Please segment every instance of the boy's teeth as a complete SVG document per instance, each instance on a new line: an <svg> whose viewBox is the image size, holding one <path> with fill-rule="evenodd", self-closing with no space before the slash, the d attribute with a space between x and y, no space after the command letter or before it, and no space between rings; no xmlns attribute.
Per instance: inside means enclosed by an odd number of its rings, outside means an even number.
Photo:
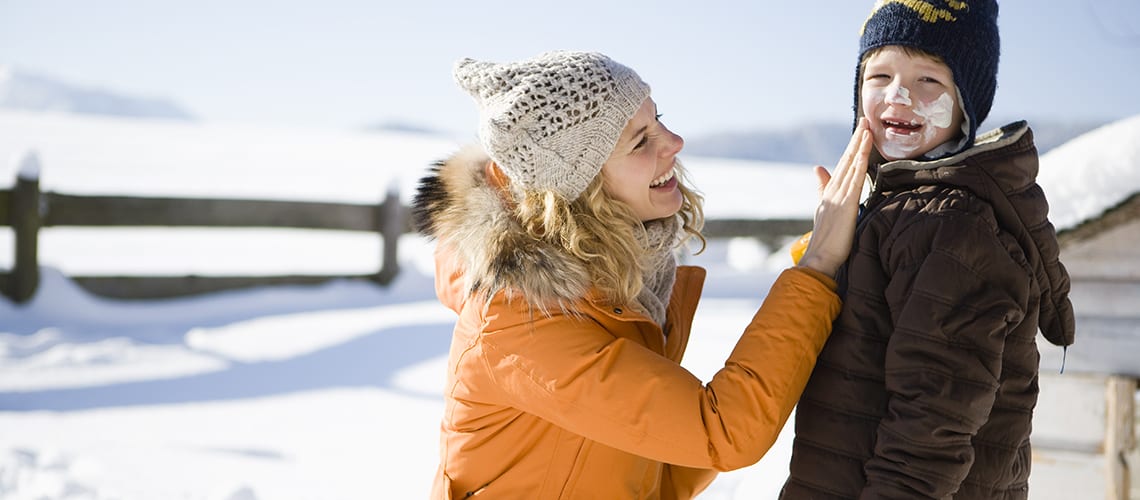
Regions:
<svg viewBox="0 0 1140 500"><path fill-rule="evenodd" d="M904 122L892 120L885 120L886 125L891 127L906 128L917 128L918 124L913 121L909 122Z"/></svg>
<svg viewBox="0 0 1140 500"><path fill-rule="evenodd" d="M667 172L667 173L656 179L651 183L651 187L656 187L661 185L669 181L674 175L674 170L672 169Z"/></svg>

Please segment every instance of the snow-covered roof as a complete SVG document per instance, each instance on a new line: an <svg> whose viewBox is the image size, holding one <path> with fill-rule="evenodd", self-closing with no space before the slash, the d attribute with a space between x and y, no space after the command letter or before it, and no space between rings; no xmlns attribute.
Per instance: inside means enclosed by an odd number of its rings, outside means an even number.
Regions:
<svg viewBox="0 0 1140 500"><path fill-rule="evenodd" d="M1050 218L1058 230L1070 229L1080 224L1104 216L1105 212L1140 192L1140 113L1088 132L1041 156L1038 180L1050 202Z"/></svg>

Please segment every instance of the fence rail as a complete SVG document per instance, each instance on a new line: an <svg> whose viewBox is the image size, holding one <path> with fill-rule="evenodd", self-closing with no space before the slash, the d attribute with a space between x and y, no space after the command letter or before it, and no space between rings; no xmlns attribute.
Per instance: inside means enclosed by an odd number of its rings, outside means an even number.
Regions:
<svg viewBox="0 0 1140 500"><path fill-rule="evenodd" d="M40 191L37 176L21 175L12 190L0 190L0 226L11 226L15 237L14 266L8 273L0 273L0 291L17 303L32 299L39 282L38 233L43 227L261 227L358 231L379 233L384 244L379 269L374 274L356 275L222 276L71 276L72 280L91 293L112 298L163 298L266 285L315 284L334 279L363 279L386 285L399 273L397 253L399 236L412 231L409 208L400 205L397 191L389 190L383 202L377 205L337 203L233 199L157 198L117 196L84 196ZM811 229L812 221L805 219L721 219L706 221L704 233L708 238L753 237L770 246L778 245L781 238L798 235Z"/></svg>
<svg viewBox="0 0 1140 500"><path fill-rule="evenodd" d="M409 219L396 191L391 189L379 205L315 202L227 199L157 198L115 196L82 196L40 191L38 178L32 175L20 175L11 190L0 190L0 226L12 227L15 242L13 266L9 272L0 274L0 290L14 302L25 302L33 296L39 282L38 237L41 228L59 226L82 227L258 227L362 231L379 233L384 243L377 273L362 275L220 276L71 276L77 284L95 294L117 298L161 298L256 286L291 284L313 284L335 279L365 279L381 284L388 284L398 274L397 243L399 236L410 231Z"/></svg>

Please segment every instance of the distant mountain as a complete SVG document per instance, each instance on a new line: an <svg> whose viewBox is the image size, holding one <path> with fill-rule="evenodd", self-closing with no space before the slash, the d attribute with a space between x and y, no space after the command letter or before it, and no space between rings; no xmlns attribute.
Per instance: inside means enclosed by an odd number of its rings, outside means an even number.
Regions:
<svg viewBox="0 0 1140 500"><path fill-rule="evenodd" d="M806 125L791 129L773 130L738 131L709 134L686 139L685 153L695 155L765 161L813 164L820 163L829 159L833 162L841 155L851 134L851 125L826 123Z"/></svg>
<svg viewBox="0 0 1140 500"><path fill-rule="evenodd" d="M432 136L442 136L447 134L444 132L430 127L407 122L395 121L389 121L372 125L365 127L364 131L385 131L418 134Z"/></svg>
<svg viewBox="0 0 1140 500"><path fill-rule="evenodd" d="M0 108L5 108L32 111L44 111L145 118L157 118L181 120L194 120L194 116L178 105L167 99L130 96L102 89L75 85L8 66L0 66Z"/></svg>
<svg viewBox="0 0 1140 500"><path fill-rule="evenodd" d="M685 153L695 155L765 161L831 165L840 157L851 135L851 124L817 123L784 130L766 130L726 132L686 138ZM1038 150L1042 154L1082 134L1107 123L1098 121L1080 121L1076 122L1043 120L1031 120L1029 123L1033 131ZM990 119L983 124L983 130L994 128L999 121Z"/></svg>

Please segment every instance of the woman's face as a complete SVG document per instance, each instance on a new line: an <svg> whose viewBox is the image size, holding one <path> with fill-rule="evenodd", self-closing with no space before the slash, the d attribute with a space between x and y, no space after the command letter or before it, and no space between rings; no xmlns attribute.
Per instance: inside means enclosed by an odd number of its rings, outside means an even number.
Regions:
<svg viewBox="0 0 1140 500"><path fill-rule="evenodd" d="M957 93L951 70L945 64L927 57L912 55L897 47L886 47L869 58L862 73L860 100L862 114L869 119L870 127L878 152L887 160L914 159L955 138L960 134L964 115L957 101Z"/></svg>
<svg viewBox="0 0 1140 500"><path fill-rule="evenodd" d="M659 120L656 110L656 105L652 98L647 98L625 127L612 154L601 168L606 192L611 196L631 206L642 222L672 216L681 208L683 199L674 170L677 155L683 146L683 139L666 128Z"/></svg>

